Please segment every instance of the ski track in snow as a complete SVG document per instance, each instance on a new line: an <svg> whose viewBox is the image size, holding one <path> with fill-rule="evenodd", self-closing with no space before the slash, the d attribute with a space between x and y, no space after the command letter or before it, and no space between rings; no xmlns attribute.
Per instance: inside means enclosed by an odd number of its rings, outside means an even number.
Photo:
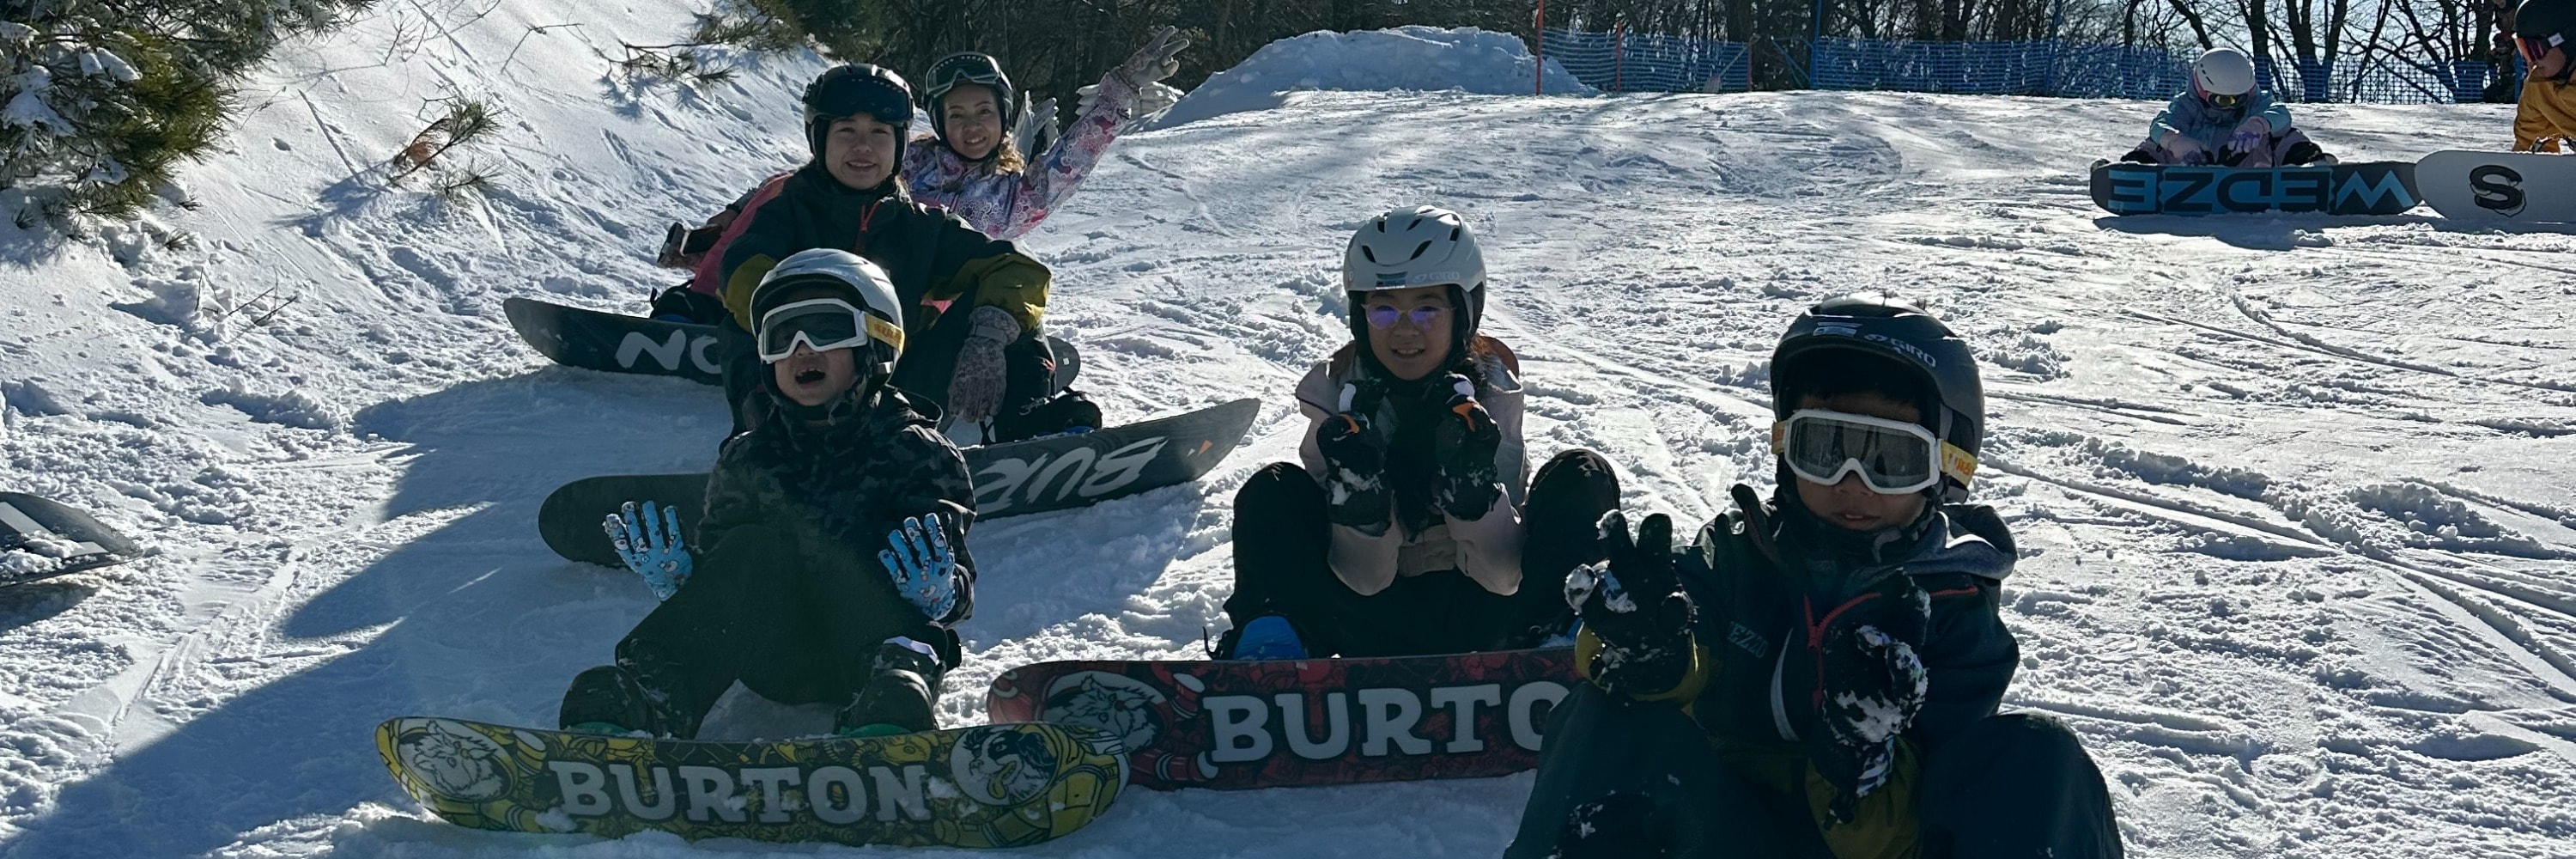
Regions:
<svg viewBox="0 0 2576 859"><path fill-rule="evenodd" d="M1793 312L1827 294L1872 287L1927 301L1973 340L1987 369L1992 425L1981 494L2012 521L2025 556L2004 603L2025 657L2008 705L2056 713L2083 735L2109 779L2131 849L2141 856L2576 856L2576 380L2575 243L2558 228L2461 227L2433 217L2105 217L2083 195L2082 165L2131 144L2150 103L1841 93L1523 99L1443 93L1299 93L1275 110L1235 113L1130 138L1028 244L1058 272L1050 325L1085 349L1085 387L1122 421L1258 395L1266 406L1243 450L1200 483L1085 510L981 523L979 608L942 707L947 724L979 722L983 686L1002 666L1044 659L1189 656L1229 591L1230 492L1259 464L1294 456L1293 382L1346 337L1337 263L1348 230L1384 207L1425 201L1463 210L1484 235L1494 273L1487 324L1524 357L1533 456L1588 446L1620 463L1629 506L1704 522L1738 479L1768 486L1766 354ZM188 174L203 208L164 218L194 245L128 226L76 243L0 227L0 413L0 485L86 506L159 552L121 567L0 592L0 857L894 854L886 850L476 833L426 819L388 780L369 739L380 719L421 713L543 725L573 672L599 662L652 601L627 573L555 560L532 528L544 492L581 475L704 467L725 418L707 388L549 367L510 335L499 302L523 294L630 312L673 274L649 266L664 223L698 218L799 155L793 96L821 64L770 59L703 90L637 85L606 74L617 42L659 43L688 20L672 3L592 15L510 0L429 42L405 39L434 7L384 10L324 43L285 52L224 152ZM1511 834L1528 776L1459 782L1122 796L1106 820L1027 855L1494 856ZM496 96L508 130L463 159L496 169L493 191L451 203L386 183L381 163L415 133L440 80ZM2301 123L2348 161L2500 144L2510 112L2493 106L2298 106ZM710 730L773 736L815 731L829 714L733 696Z"/></svg>

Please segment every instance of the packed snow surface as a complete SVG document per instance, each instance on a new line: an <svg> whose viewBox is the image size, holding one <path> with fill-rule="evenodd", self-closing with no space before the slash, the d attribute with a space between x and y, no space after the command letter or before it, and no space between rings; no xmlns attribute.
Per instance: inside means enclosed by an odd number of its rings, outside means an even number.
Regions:
<svg viewBox="0 0 2576 859"><path fill-rule="evenodd" d="M1533 455L1590 447L1619 462L1629 508L1704 521L1736 480L1768 484L1766 353L1794 311L1834 292L1881 288L1931 303L1981 350L1993 422L1978 494L2005 512L2023 553L2003 608L2025 656L2008 705L2062 716L2103 765L2133 856L2576 856L2576 405L2576 244L2559 230L2464 227L2432 217L2106 217L2085 199L2084 164L2134 143L2152 103L1843 93L1596 98L1328 92L1129 138L1027 245L1057 268L1050 324L1085 350L1084 386L1122 421L1257 395L1268 403L1248 445L1201 483L1087 509L979 524L980 603L943 707L949 725L980 721L982 688L1001 667L1043 659L1193 655L1229 589L1230 493L1255 466L1294 455L1293 380L1346 338L1336 261L1354 225L1393 204L1435 203L1468 213L1493 268L1488 327L1525 358ZM582 475L705 467L726 421L712 388L551 367L510 334L499 307L511 295L630 310L673 275L648 262L665 224L703 216L800 154L794 96L819 63L764 60L723 85L646 87L608 73L619 42L662 43L689 23L681 3L580 7L510 0L468 23L393 5L270 71L226 152L188 174L200 208L74 242L0 230L0 485L83 505L161 554L0 594L0 856L25 857L896 855L896 850L479 833L427 819L389 780L369 740L378 720L416 713L546 725L564 687L654 604L631 573L557 561L531 522L545 492ZM1249 792L1127 793L1108 817L1030 856L1494 856L1510 836L1529 777ZM2302 126L2349 161L2504 143L2506 107L2296 107ZM495 174L490 191L445 202L383 171L452 86L491 95L509 114L497 139L449 154ZM710 731L777 736L828 722L735 696Z"/></svg>
<svg viewBox="0 0 2576 859"><path fill-rule="evenodd" d="M1446 29L1422 26L1409 26L1388 30L1348 32L1320 31L1272 42L1233 68L1213 75L1149 125L1162 129L1226 114L1271 110L1288 103L1295 93L1311 91L1450 91L1494 95L1531 94L1540 82L1539 62L1517 36L1474 28ZM1587 95L1595 93L1552 60L1546 60L1545 93L1553 95Z"/></svg>

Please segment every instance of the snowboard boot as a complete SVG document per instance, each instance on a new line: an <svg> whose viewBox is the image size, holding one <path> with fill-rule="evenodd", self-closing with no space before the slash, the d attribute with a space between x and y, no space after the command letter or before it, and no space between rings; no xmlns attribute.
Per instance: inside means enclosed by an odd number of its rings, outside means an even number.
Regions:
<svg viewBox="0 0 2576 859"><path fill-rule="evenodd" d="M622 667L612 665L594 667L579 674L568 689L559 709L559 727L567 731L620 735L640 730L659 736L667 735L652 706L649 692L633 674Z"/></svg>
<svg viewBox="0 0 2576 859"><path fill-rule="evenodd" d="M883 643L874 658L869 680L835 716L835 734L844 737L889 736L937 729L934 706L944 672L930 646L899 637Z"/></svg>
<svg viewBox="0 0 2576 859"><path fill-rule="evenodd" d="M687 282L657 294L651 304L650 318L684 324L712 324L723 322L729 313L719 298L694 291Z"/></svg>
<svg viewBox="0 0 2576 859"><path fill-rule="evenodd" d="M2141 146L2130 151L2122 156L2119 161L2127 163L2155 164L2160 162L2157 156L2145 147Z"/></svg>
<svg viewBox="0 0 2576 859"><path fill-rule="evenodd" d="M1066 390L1015 415L998 415L992 423L991 440L998 443L1018 441L1054 435L1082 433L1101 428L1103 419L1099 407L1081 392Z"/></svg>
<svg viewBox="0 0 2576 859"><path fill-rule="evenodd" d="M1307 658L1307 651L1301 638L1286 618L1275 613L1257 617L1236 628L1229 630L1220 638L1214 658L1218 660L1290 660Z"/></svg>
<svg viewBox="0 0 2576 859"><path fill-rule="evenodd" d="M2301 140L2289 146L2283 154L2282 162L2285 166L2308 165L2317 165L2324 166L2338 163L2334 157L2323 152L2320 147L2309 141Z"/></svg>

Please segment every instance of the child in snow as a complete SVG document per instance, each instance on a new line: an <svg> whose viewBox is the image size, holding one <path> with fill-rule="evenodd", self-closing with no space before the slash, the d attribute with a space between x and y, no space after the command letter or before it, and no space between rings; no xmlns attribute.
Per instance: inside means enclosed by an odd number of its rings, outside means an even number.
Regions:
<svg viewBox="0 0 2576 859"><path fill-rule="evenodd" d="M615 664L583 671L565 694L558 720L567 729L692 739L712 704L737 680L764 697L787 703L837 703L836 730L847 737L934 729L933 706L942 675L960 656L954 625L971 614L974 571L965 540L973 515L973 491L963 458L909 395L889 383L907 341L896 289L878 266L844 251L820 249L796 253L766 272L743 310L755 320L754 353L763 370L752 402L764 413L751 429L727 440L709 477L703 518L695 531L704 560L693 563L674 514L652 502L609 519L610 532L628 563L667 597L617 645Z"/></svg>
<svg viewBox="0 0 2576 859"><path fill-rule="evenodd" d="M1833 298L1800 315L1772 355L1778 490L1767 501L1743 484L1731 490L1738 508L1705 526L1695 545L1674 546L1668 517L1649 515L1632 539L1623 513L1601 519L1602 561L1573 572L1563 591L1581 619L1576 665L1586 680L1552 713L1536 781L1509 857L1716 856L1902 857L1919 855L2100 857L2122 852L2101 776L2072 733L2036 716L1995 713L2020 656L1999 614L1999 587L2015 560L2013 539L1991 507L1966 505L1985 416L1979 376L1969 347L1940 322L1911 304L1868 295Z"/></svg>
<svg viewBox="0 0 2576 859"><path fill-rule="evenodd" d="M2217 165L2257 168L2334 162L2292 124L2287 108L2258 88L2253 63L2244 53L2223 47L2206 52L2191 63L2192 90L2175 96L2151 123L2146 140L2124 157L2124 161L2176 165Z"/></svg>
<svg viewBox="0 0 2576 859"><path fill-rule="evenodd" d="M1165 26L1141 49L1100 79L1080 114L1031 169L1007 125L1029 112L993 56L970 52L951 55L932 64L924 85L934 136L916 140L906 153L903 172L916 199L957 213L977 229L995 238L1014 239L1035 228L1053 208L1069 197L1111 144L1120 127L1135 115L1141 91L1178 71L1175 55L1189 44ZM1032 116L1033 121L1052 121L1052 116Z"/></svg>
<svg viewBox="0 0 2576 859"><path fill-rule="evenodd" d="M1564 631L1571 620L1558 594L1564 573L1592 557L1594 521L1618 502L1617 480L1605 461L1586 450L1563 453L1527 481L1516 357L1499 341L1478 334L1486 273L1475 235L1456 213L1428 206L1393 210L1362 225L1348 246L1343 270L1353 342L1313 369L1296 388L1299 405L1310 423L1298 463L1275 463L1255 473L1235 498L1235 591L1224 607L1234 624L1215 649L1217 659L1416 655L1530 647Z"/></svg>
<svg viewBox="0 0 2576 859"><path fill-rule="evenodd" d="M804 92L805 134L813 160L798 170L774 177L707 227L717 233L697 255L678 254L676 261L696 260L696 274L687 290L674 290L656 301L655 316L722 325L727 396L736 406L736 432L755 405L744 405L763 372L747 345L749 297L768 269L795 252L816 248L846 249L879 265L891 277L906 313L910 346L892 381L941 408L943 426L972 425L985 432L958 434L971 440L1006 441L1100 426L1099 408L1080 394L1052 390L1054 359L1041 330L1051 273L1011 242L990 239L951 214L910 199L900 176L912 106L910 85L889 70L859 63L830 69Z"/></svg>
<svg viewBox="0 0 2576 859"><path fill-rule="evenodd" d="M2566 42L2576 31L2576 0L2527 0L2514 12L2512 26L2516 48L2527 65L2514 123L2515 151L2558 152L2560 139L2576 139L2576 87L2570 87L2570 72L2576 68L2566 54Z"/></svg>

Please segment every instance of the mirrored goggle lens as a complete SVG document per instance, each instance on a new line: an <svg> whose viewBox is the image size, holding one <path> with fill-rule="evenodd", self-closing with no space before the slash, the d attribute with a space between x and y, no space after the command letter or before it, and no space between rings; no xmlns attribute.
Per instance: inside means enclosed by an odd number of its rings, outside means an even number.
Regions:
<svg viewBox="0 0 2576 859"><path fill-rule="evenodd" d="M1420 306L1407 311L1402 311L1390 306L1369 307L1365 315L1371 327L1379 329L1391 328L1399 319L1409 320L1415 328L1426 328L1446 312L1446 308L1431 306Z"/></svg>
<svg viewBox="0 0 2576 859"><path fill-rule="evenodd" d="M1857 472L1870 489L1887 495L1918 492L1938 482L1937 444L1927 431L1915 426L1888 426L1830 417L1832 413L1801 412L1790 419L1782 452L1787 463L1799 478L1826 485L1837 483L1851 472Z"/></svg>
<svg viewBox="0 0 2576 859"><path fill-rule="evenodd" d="M833 300L801 302L771 311L762 321L759 344L761 359L773 362L791 355L800 340L815 352L863 344L868 338L860 311L846 303Z"/></svg>
<svg viewBox="0 0 2576 859"><path fill-rule="evenodd" d="M2213 106L2224 109L2230 109L2241 106L2247 98L2243 95L2213 94L2209 96L2209 101Z"/></svg>

